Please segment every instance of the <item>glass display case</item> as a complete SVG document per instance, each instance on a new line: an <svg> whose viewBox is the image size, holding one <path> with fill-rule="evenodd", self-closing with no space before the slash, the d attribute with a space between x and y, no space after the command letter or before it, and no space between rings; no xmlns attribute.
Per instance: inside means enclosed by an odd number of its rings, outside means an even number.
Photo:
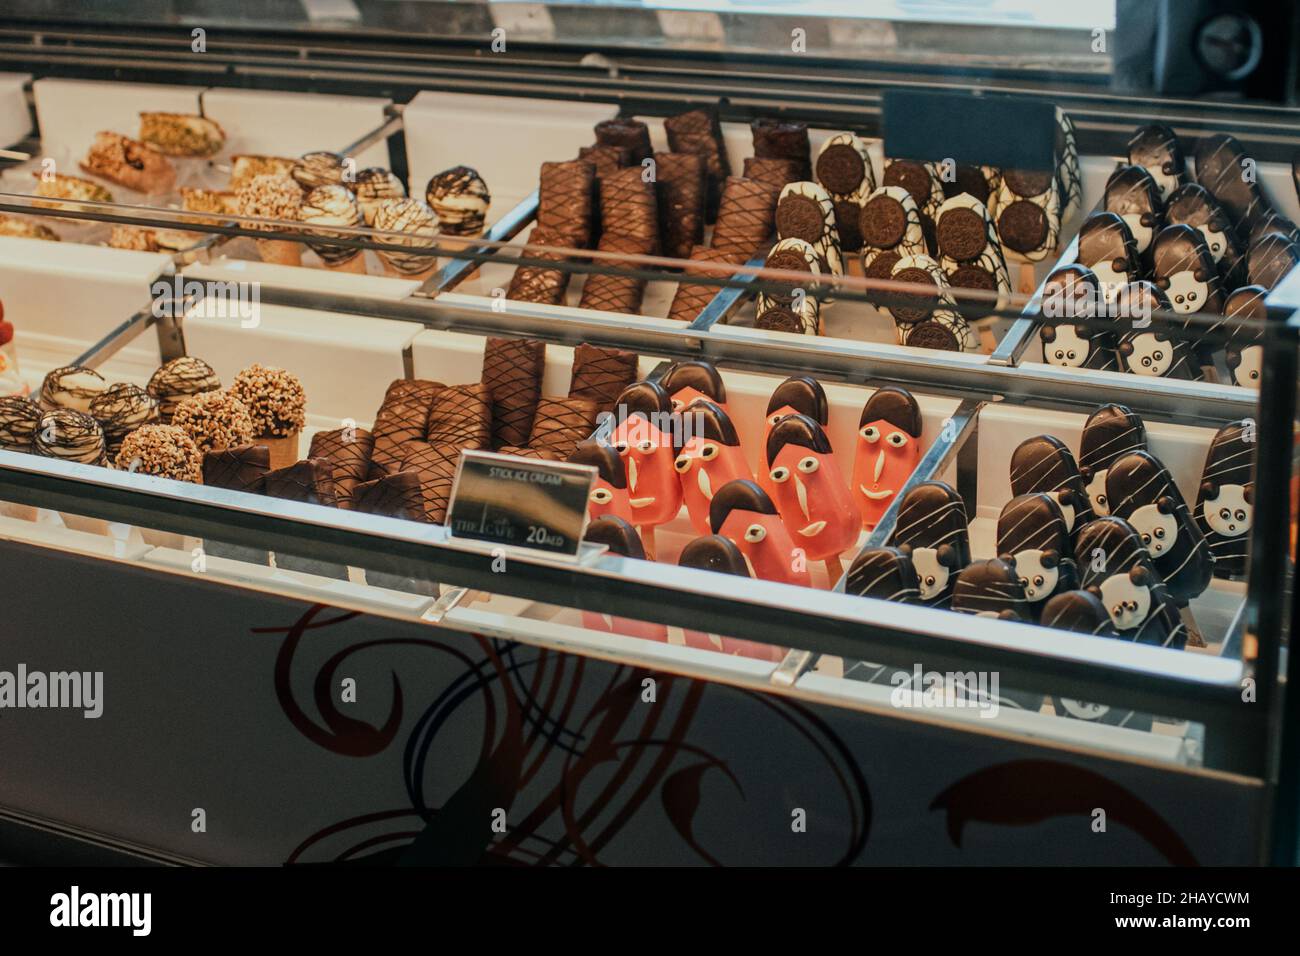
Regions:
<svg viewBox="0 0 1300 956"><path fill-rule="evenodd" d="M1029 2L977 17L965 6L800 13L596 5L356 3L270 6L253 21L234 5L127 13L117 22L20 2L0 26L0 302L12 331L0 384L0 562L8 585L6 657L49 686L7 719L0 833L42 832L82 854L189 863L1294 863L1297 704L1285 695L1298 501L1295 315L1300 305L1297 111L1275 102L1130 94L1114 87L1115 4L1065 17ZM592 482L572 555L454 533L464 451L499 453L532 476L576 462ZM547 521L563 508L529 487L484 504ZM1001 124L992 137L935 118L988 107ZM1010 140L1023 166L985 161ZM936 95L917 116L897 93Z"/></svg>

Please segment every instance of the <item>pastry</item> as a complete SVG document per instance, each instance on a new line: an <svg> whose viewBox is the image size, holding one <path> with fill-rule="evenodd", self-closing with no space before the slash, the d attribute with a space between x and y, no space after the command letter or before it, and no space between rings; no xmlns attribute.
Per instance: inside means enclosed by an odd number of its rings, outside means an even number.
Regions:
<svg viewBox="0 0 1300 956"><path fill-rule="evenodd" d="M780 517L775 504L757 484L747 479L739 479L730 482L716 491L710 505L710 532L729 538L742 553L754 576L760 579L810 587L811 580L801 547L795 544Z"/></svg>
<svg viewBox="0 0 1300 956"><path fill-rule="evenodd" d="M684 360L672 364L660 378L659 383L668 395L674 411L680 411L701 397L707 399L727 412L727 393L724 381L715 366L704 360Z"/></svg>
<svg viewBox="0 0 1300 956"><path fill-rule="evenodd" d="M704 160L700 155L691 153L655 153L654 158L657 184L659 221L658 228L664 255L674 258L685 259L690 257L692 249L704 240L704 205L706 192Z"/></svg>
<svg viewBox="0 0 1300 956"><path fill-rule="evenodd" d="M1144 425L1140 417L1123 405L1107 404L1100 407L1089 416L1082 430L1078 463L1093 512L1100 517L1111 514L1110 501L1106 492L1106 483L1109 469L1112 463L1130 452L1147 449Z"/></svg>
<svg viewBox="0 0 1300 956"><path fill-rule="evenodd" d="M291 177L293 169L299 161L291 158L243 154L232 156L229 191L237 194L240 189L258 176L269 175Z"/></svg>
<svg viewBox="0 0 1300 956"><path fill-rule="evenodd" d="M1027 599L1025 587L1013 562L998 557L970 563L958 573L952 590L951 609L958 612L1011 621L1031 621L1033 616Z"/></svg>
<svg viewBox="0 0 1300 956"><path fill-rule="evenodd" d="M1039 331L1045 361L1049 364L1066 367L1078 367L1118 372L1120 366L1116 349L1118 341L1115 333L1059 321L1054 324L1042 324ZM1066 318L1093 319L1098 317L1098 304L1102 299L1102 290L1090 268L1076 263L1060 267L1050 274L1044 284L1040 310L1045 317L1056 320Z"/></svg>
<svg viewBox="0 0 1300 956"><path fill-rule="evenodd" d="M704 159L707 189L706 198L706 223L712 223L716 216L721 195L722 183L730 174L731 170L716 109L698 108L664 120L664 125L670 149L674 153L686 152L699 154Z"/></svg>
<svg viewBox="0 0 1300 956"><path fill-rule="evenodd" d="M1087 485L1069 448L1055 436L1040 435L1021 442L1012 454L1010 464L1010 485L1014 496L1043 493L1052 499L1061 513L1067 533L1073 531L1095 518Z"/></svg>
<svg viewBox="0 0 1300 956"><path fill-rule="evenodd" d="M997 553L1010 560L1023 587L1028 608L1025 617L1036 621L1041 604L1057 593L1075 589L1078 585L1078 576L1074 561L1069 528L1060 508L1050 495L1039 492L1014 496L1001 510L997 525Z"/></svg>
<svg viewBox="0 0 1300 956"><path fill-rule="evenodd" d="M643 179L643 171L639 166L621 169L598 180L602 242L612 236L625 240L634 240L647 252L657 251L659 244L658 222L659 216L655 185ZM617 248L612 251L634 251L630 248Z"/></svg>
<svg viewBox="0 0 1300 956"><path fill-rule="evenodd" d="M226 141L226 133L216 121L201 115L160 112L140 112L140 140L168 156L210 158L220 152Z"/></svg>
<svg viewBox="0 0 1300 956"><path fill-rule="evenodd" d="M789 184L781 191L776 207L776 231L779 239L794 237L809 243L826 263L830 274L843 275L843 266L832 198L824 188L814 182L802 181Z"/></svg>
<svg viewBox="0 0 1300 956"><path fill-rule="evenodd" d="M685 277L700 276L725 280L732 279L735 275L732 270L704 265L709 262L731 263L734 257L730 252L713 250L703 246L695 246L691 251L691 262L683 268L683 281L679 284L669 309L668 318L684 322L694 321L722 290L723 286L704 284L691 281Z"/></svg>
<svg viewBox="0 0 1300 956"><path fill-rule="evenodd" d="M575 451L579 443L590 436L596 424L597 407L594 402L582 398L562 397L542 397L538 403L529 442L529 449L541 451L551 460L565 460Z"/></svg>
<svg viewBox="0 0 1300 956"><path fill-rule="evenodd" d="M770 118L758 118L751 123L754 157L762 159L780 159L792 162L797 166L798 180L811 179L810 146L807 124L799 121Z"/></svg>
<svg viewBox="0 0 1300 956"><path fill-rule="evenodd" d="M634 314L640 311L646 283L644 278L623 274L623 270L635 270L645 268L642 264L630 260L614 259L596 260L596 264L621 271L617 273L592 273L586 277L579 303L579 308L622 314ZM601 252L646 255L654 252L650 241L641 236L631 236L609 231L607 227L596 248Z"/></svg>
<svg viewBox="0 0 1300 956"><path fill-rule="evenodd" d="M203 360L190 356L183 356L166 363L155 372L147 384L147 392L157 400L162 424L170 423L179 402L193 395L220 390L222 385L214 370Z"/></svg>
<svg viewBox="0 0 1300 956"><path fill-rule="evenodd" d="M1103 201L1103 210L1119 215L1128 226L1139 253L1145 253L1164 224L1164 210L1159 188L1154 180L1142 166L1120 165L1108 180L1105 189Z"/></svg>
<svg viewBox="0 0 1300 956"><path fill-rule="evenodd" d="M399 200L407 197L407 191L401 180L390 171L381 167L371 167L357 172L353 181L345 183L354 193L367 225L376 228L375 219L382 204L390 200Z"/></svg>
<svg viewBox="0 0 1300 956"><path fill-rule="evenodd" d="M182 209L186 211L225 214L238 214L237 194L234 192L191 187L182 187L180 191L182 198ZM204 217L196 217L187 221L212 224L220 220Z"/></svg>
<svg viewBox="0 0 1300 956"><path fill-rule="evenodd" d="M944 198L938 171L933 163L904 159L887 159L880 185L904 188L912 197L918 208L929 252L935 251L934 219L938 209Z"/></svg>
<svg viewBox="0 0 1300 956"><path fill-rule="evenodd" d="M269 449L262 445L242 445L202 453L201 471L203 484L235 491L258 494L263 492L264 478L270 467Z"/></svg>
<svg viewBox="0 0 1300 956"><path fill-rule="evenodd" d="M850 566L845 579L845 593L854 595L904 603L920 603L920 588L917 573L909 555L900 549L887 546L865 548L856 556Z"/></svg>
<svg viewBox="0 0 1300 956"><path fill-rule="evenodd" d="M230 392L225 390L205 393L187 398L178 404L170 422L185 431L202 453L250 443L254 436L253 423L246 406Z"/></svg>
<svg viewBox="0 0 1300 956"><path fill-rule="evenodd" d="M774 279L761 279L761 289L757 297L755 311L759 319L774 308L784 309L806 318L806 334L818 334L820 326L820 305L817 297L818 283L814 280L823 273L823 261L815 248L803 239L791 237L779 240L768 253L763 264L764 269L808 273L809 281L801 285Z"/></svg>
<svg viewBox="0 0 1300 956"><path fill-rule="evenodd" d="M597 469L588 500L588 514L593 521L605 516L616 516L629 522L635 521L630 502L626 470L623 457L613 448L593 440L588 440L580 443L567 460L572 463L588 465Z"/></svg>
<svg viewBox="0 0 1300 956"><path fill-rule="evenodd" d="M327 151L316 151L305 154L293 163L289 173L305 194L309 194L316 189L329 186L343 186L347 188L345 184L345 166L343 158L336 153Z"/></svg>
<svg viewBox="0 0 1300 956"><path fill-rule="evenodd" d="M88 412L100 423L105 435L108 456L113 459L128 434L143 426L159 423L161 419L158 403L147 391L131 384L117 383L97 394L90 402Z"/></svg>
<svg viewBox="0 0 1300 956"><path fill-rule="evenodd" d="M85 172L108 180L141 193L150 194L171 192L175 184L176 170L168 158L152 146L109 131L99 131L80 166Z"/></svg>
<svg viewBox="0 0 1300 956"><path fill-rule="evenodd" d="M491 198L487 185L475 170L465 166L456 166L435 175L428 182L425 193L426 202L436 215L443 235L463 237L478 237L482 235Z"/></svg>
<svg viewBox="0 0 1300 956"><path fill-rule="evenodd" d="M293 501L334 507L336 503L333 486L331 462L321 459L304 459L286 467L267 471L263 478L263 490L268 496Z"/></svg>
<svg viewBox="0 0 1300 956"><path fill-rule="evenodd" d="M865 275L870 279L889 279L893 268L901 258L927 255L928 249L922 226L920 212L913 197L902 186L881 186L866 198L859 216L859 232L862 238L861 259Z"/></svg>
<svg viewBox="0 0 1300 956"><path fill-rule="evenodd" d="M706 534L689 542L683 549L678 561L678 566L734 575L749 578L751 574L743 553L730 539L719 535Z"/></svg>
<svg viewBox="0 0 1300 956"><path fill-rule="evenodd" d="M39 223L16 218L6 215L0 215L0 236L4 236L51 241L61 241L59 236L47 227Z"/></svg>
<svg viewBox="0 0 1300 956"><path fill-rule="evenodd" d="M1246 254L1247 275L1249 283L1271 290L1279 284L1300 262L1300 248L1281 232L1269 232L1261 236L1251 244Z"/></svg>
<svg viewBox="0 0 1300 956"><path fill-rule="evenodd" d="M644 122L630 117L619 117L596 123L594 130L597 144L620 147L628 150L631 164L639 168L644 160L651 157L652 151L648 126Z"/></svg>
<svg viewBox="0 0 1300 956"><path fill-rule="evenodd" d="M797 160L770 158L748 157L743 161L743 178L764 182L779 190L789 183L806 179Z"/></svg>
<svg viewBox="0 0 1300 956"><path fill-rule="evenodd" d="M414 471L404 471L356 484L351 493L349 507L359 512L421 522L424 518L424 498L420 476Z"/></svg>
<svg viewBox="0 0 1300 956"><path fill-rule="evenodd" d="M1262 330L1238 327L1232 331L1232 337L1225 348L1225 359L1233 384L1259 390L1263 367L1263 347L1259 342ZM1238 288L1229 295L1225 303L1224 314L1228 317L1259 322L1268 321L1268 315L1265 300L1268 290L1260 286L1251 285Z"/></svg>
<svg viewBox="0 0 1300 956"><path fill-rule="evenodd" d="M593 402L600 413L613 411L617 397L625 388L636 380L639 361L637 353L583 343L575 348L569 392L569 397L586 399Z"/></svg>
<svg viewBox="0 0 1300 956"><path fill-rule="evenodd" d="M1186 645L1187 633L1176 606L1162 579L1153 566L1141 539L1131 526L1121 518L1109 516L1096 519L1082 528L1076 543L1082 586L1103 603L1120 638L1140 643L1181 649ZM1092 560L1099 555L1104 560Z"/></svg>
<svg viewBox="0 0 1300 956"><path fill-rule="evenodd" d="M27 452L31 452L36 431L43 412L39 405L26 396L0 396L0 449Z"/></svg>
<svg viewBox="0 0 1300 956"><path fill-rule="evenodd" d="M481 382L488 387L493 402L493 445L509 445L524 447L528 445L545 365L545 344L539 341L524 339L488 338L485 350Z"/></svg>
<svg viewBox="0 0 1300 956"><path fill-rule="evenodd" d="M271 468L281 468L297 460L300 434L306 423L306 395L300 380L292 373L280 368L268 367L255 363L237 374L230 387L230 394L244 405L251 420L253 435L257 444L266 445L271 452Z"/></svg>
<svg viewBox="0 0 1300 956"><path fill-rule="evenodd" d="M125 437L114 459L117 469L197 484L202 481L202 460L199 450L187 434L177 426L153 424L142 426Z"/></svg>
<svg viewBox="0 0 1300 956"><path fill-rule="evenodd" d="M374 442L373 434L365 429L349 427L314 433L307 457L328 459L333 465L333 476L338 506L345 508L352 507L355 489L367 479ZM266 455L269 469L269 448Z"/></svg>
<svg viewBox="0 0 1300 956"><path fill-rule="evenodd" d="M674 466L677 452L677 425L667 393L656 382L644 381L631 385L621 393L616 402L621 418L613 428L609 442L624 460L634 524L640 528L652 553L654 544L647 538L647 531L676 517L682 505L681 488Z"/></svg>
<svg viewBox="0 0 1300 956"><path fill-rule="evenodd" d="M1119 215L1109 212L1097 212L1084 221L1078 236L1076 263L1090 270L1100 289L1108 301L1113 301L1119 289L1143 277L1143 269L1136 244L1126 223Z"/></svg>
<svg viewBox="0 0 1300 956"><path fill-rule="evenodd" d="M1110 467L1106 481L1106 492L1111 505L1111 514L1127 521L1138 534L1149 553L1155 570L1161 575L1174 601L1181 607L1202 593L1209 584L1213 571L1214 558L1199 527L1193 519L1177 486L1164 466L1146 451L1134 451L1115 461Z"/></svg>
<svg viewBox="0 0 1300 956"><path fill-rule="evenodd" d="M103 432L97 421L86 413L66 408L60 408L44 413L39 420L33 440L33 451L42 456L89 464L102 465L106 463L106 446Z"/></svg>
<svg viewBox="0 0 1300 956"><path fill-rule="evenodd" d="M1006 257L1015 261L1031 263L1041 261L1056 250L1062 221L1062 200L1059 181L1053 172L1003 170L997 201L997 232Z"/></svg>
<svg viewBox="0 0 1300 956"><path fill-rule="evenodd" d="M876 188L875 175L866 145L855 133L844 132L832 136L824 142L818 154L815 167L815 178L831 196L834 206L837 231L843 252L857 252L861 247L860 217L863 205Z"/></svg>
<svg viewBox="0 0 1300 956"><path fill-rule="evenodd" d="M1163 124L1149 124L1138 128L1128 142L1128 164L1144 168L1156 184L1162 200L1166 200L1187 181L1185 159L1178 137L1171 128Z"/></svg>
<svg viewBox="0 0 1300 956"><path fill-rule="evenodd" d="M775 208L779 191L768 183L729 176L724 184L712 238L712 249L725 254L730 261L740 264L754 258L769 241L773 233Z"/></svg>
<svg viewBox="0 0 1300 956"><path fill-rule="evenodd" d="M43 409L67 408L82 412L88 412L92 401L108 387L106 380L94 369L81 366L68 366L52 370L44 377L38 398Z"/></svg>
<svg viewBox="0 0 1300 956"><path fill-rule="evenodd" d="M304 224L325 227L362 228L365 224L359 207L351 191L341 184L318 186L307 194L299 210L299 217ZM326 228L320 232L306 230L307 236L318 236L323 238L308 239L307 244L321 259L326 269L357 274L366 274L364 254L362 249L323 241L324 237L340 237ZM342 236L348 239L361 238L356 236Z"/></svg>
<svg viewBox="0 0 1300 956"><path fill-rule="evenodd" d="M1135 374L1192 380L1200 378L1198 362L1193 350L1190 337L1183 332L1172 334L1168 324L1152 325L1143 331L1130 331L1122 334L1117 349L1121 364L1128 371ZM1151 282L1139 281L1120 289L1119 298L1131 304L1130 315L1148 315L1154 311L1172 311L1172 307L1162 291Z"/></svg>
<svg viewBox="0 0 1300 956"><path fill-rule="evenodd" d="M752 478L733 423L723 408L706 398L701 397L693 400L683 411L684 441L674 463L682 488L682 495L692 526L698 534L709 535L709 508L716 489L735 479Z"/></svg>
<svg viewBox="0 0 1300 956"><path fill-rule="evenodd" d="M426 435L429 412L434 398L445 386L436 382L413 379L399 379L392 382L386 392L373 426L373 443L370 478L397 472L404 456L403 446L412 441L423 440Z"/></svg>
<svg viewBox="0 0 1300 956"><path fill-rule="evenodd" d="M915 398L906 390L893 386L883 386L875 391L866 402L861 412L856 440L852 480L852 494L864 529L875 527L915 469L921 453L922 416Z"/></svg>
<svg viewBox="0 0 1300 956"><path fill-rule="evenodd" d="M86 201L110 203L114 201L111 191L95 182L80 177L56 173L52 174L41 171L32 174L36 182L34 195L42 197L75 201ZM51 204L48 208L58 208Z"/></svg>
<svg viewBox="0 0 1300 956"><path fill-rule="evenodd" d="M540 173L537 227L546 231L547 235L567 237L567 241L546 243L563 247L589 248L592 243L595 214L595 165L579 159L561 162L546 162L541 165Z"/></svg>
<svg viewBox="0 0 1300 956"><path fill-rule="evenodd" d="M765 461L775 493L773 498L792 538L811 560L838 562L839 555L857 541L861 525L860 514L825 433L818 423L802 415L794 414L783 418L770 430L765 445Z"/></svg>
<svg viewBox="0 0 1300 956"><path fill-rule="evenodd" d="M239 215L277 221L277 225L247 223L246 228L264 231L289 231L293 228L283 223L298 221L303 200L302 190L288 175L263 175L254 177L239 187L236 193ZM276 239L256 239L257 246L263 262L286 265L301 265L301 244L290 240Z"/></svg>
<svg viewBox="0 0 1300 956"><path fill-rule="evenodd" d="M371 223L376 232L400 233L400 236L376 236L377 240L386 244L430 251L424 254L376 250L388 276L402 278L427 278L437 267L436 237L439 231L439 221L435 213L423 202L415 199L403 198L378 201Z"/></svg>
<svg viewBox="0 0 1300 956"><path fill-rule="evenodd" d="M1009 273L993 221L986 208L974 197L964 193L944 200L936 213L935 234L940 264L950 287L996 293L995 300L962 299L958 301L961 312L969 318L983 317L1005 304L1012 290Z"/></svg>
<svg viewBox="0 0 1300 956"><path fill-rule="evenodd" d="M965 503L952 487L941 481L926 481L917 484L904 495L900 503L897 521L891 540L892 544L907 553L915 566L919 581L921 602L929 606L945 606L950 595L952 578L971 561Z"/></svg>
<svg viewBox="0 0 1300 956"><path fill-rule="evenodd" d="M1244 175L1249 159L1240 143L1231 135L1215 134L1198 139L1193 151L1196 181L1211 193L1232 218L1240 235L1247 236L1254 221L1264 214L1268 206L1254 178Z"/></svg>
<svg viewBox="0 0 1300 956"><path fill-rule="evenodd" d="M1255 442L1247 440L1248 430L1253 431L1253 422L1243 420L1228 424L1217 431L1207 454L1196 501L1195 518L1214 558L1213 572L1216 577L1239 578L1246 574L1250 531L1253 523L1254 464Z"/></svg>
<svg viewBox="0 0 1300 956"><path fill-rule="evenodd" d="M824 428L828 425L828 403L824 390L818 381L808 376L792 376L779 384L770 397L765 414L763 438L765 442L771 429L782 416L798 413L811 418Z"/></svg>

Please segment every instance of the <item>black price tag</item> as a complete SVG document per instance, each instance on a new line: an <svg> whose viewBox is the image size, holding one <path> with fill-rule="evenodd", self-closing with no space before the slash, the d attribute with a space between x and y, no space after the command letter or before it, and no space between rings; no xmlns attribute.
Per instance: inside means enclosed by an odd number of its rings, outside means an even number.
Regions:
<svg viewBox="0 0 1300 956"><path fill-rule="evenodd" d="M1011 95L924 91L897 89L883 92L884 152L888 158L938 162L948 159L963 165L985 165L1023 170L1055 171L1056 163L1057 118L1055 105L1048 101Z"/></svg>
<svg viewBox="0 0 1300 956"><path fill-rule="evenodd" d="M592 466L538 460L481 451L466 450L462 454L447 513L446 525L454 537L477 540L509 547L541 551L557 555L576 556L587 521L588 497L597 472Z"/></svg>

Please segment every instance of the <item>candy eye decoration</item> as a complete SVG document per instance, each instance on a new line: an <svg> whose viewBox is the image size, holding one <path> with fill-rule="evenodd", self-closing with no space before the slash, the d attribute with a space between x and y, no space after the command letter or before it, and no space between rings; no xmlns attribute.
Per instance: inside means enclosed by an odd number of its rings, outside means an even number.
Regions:
<svg viewBox="0 0 1300 956"><path fill-rule="evenodd" d="M1179 294L1175 296L1174 301L1179 304L1183 304L1185 302L1185 298L1183 294Z"/></svg>
<svg viewBox="0 0 1300 956"><path fill-rule="evenodd" d="M684 402L680 399L674 398L671 400L671 404L674 410L680 410L684 406Z"/></svg>
<svg viewBox="0 0 1300 956"><path fill-rule="evenodd" d="M789 479L790 473L789 469L783 466L779 466L770 471L770 476L773 481L778 483L782 483Z"/></svg>
<svg viewBox="0 0 1300 956"><path fill-rule="evenodd" d="M892 447L901 448L907 444L907 438L902 432L895 432L890 434L886 440Z"/></svg>
<svg viewBox="0 0 1300 956"><path fill-rule="evenodd" d="M1098 506L1105 508L1108 504L1107 497L1104 493L1099 493L1096 497L1095 501Z"/></svg>
<svg viewBox="0 0 1300 956"><path fill-rule="evenodd" d="M600 505L608 504L613 498L613 494L609 489L603 488L595 488L590 494L590 500L594 503Z"/></svg>
<svg viewBox="0 0 1300 956"><path fill-rule="evenodd" d="M643 439L637 443L636 448L641 454L647 455L654 451L655 447L654 442L648 439Z"/></svg>
<svg viewBox="0 0 1300 956"><path fill-rule="evenodd" d="M1059 360L1064 360L1065 356L1065 351L1062 349L1057 349L1055 353L1055 357Z"/></svg>
<svg viewBox="0 0 1300 956"><path fill-rule="evenodd" d="M1073 349L1068 352L1068 358L1073 361L1076 357L1076 353Z"/></svg>
<svg viewBox="0 0 1300 956"><path fill-rule="evenodd" d="M752 524L745 530L744 539L746 542L755 543L761 542L765 538L767 533L765 528L761 525L757 524Z"/></svg>
<svg viewBox="0 0 1300 956"><path fill-rule="evenodd" d="M880 437L880 430L874 426L867 426L861 430L860 435L867 441L871 443L877 442Z"/></svg>
<svg viewBox="0 0 1300 956"><path fill-rule="evenodd" d="M816 457L808 456L799 460L796 466L801 473L807 474L811 474L815 472L819 469L820 464Z"/></svg>
<svg viewBox="0 0 1300 956"><path fill-rule="evenodd" d="M1247 512L1243 509L1238 509L1235 513L1235 517L1239 522L1243 522L1247 520Z"/></svg>
<svg viewBox="0 0 1300 956"><path fill-rule="evenodd" d="M1221 508L1219 513L1221 518L1226 521L1230 521L1233 516L1231 510L1225 507L1226 508Z"/></svg>
<svg viewBox="0 0 1300 956"><path fill-rule="evenodd" d="M1152 364L1152 357L1148 356L1144 356L1141 361L1144 366L1149 368Z"/></svg>
<svg viewBox="0 0 1300 956"><path fill-rule="evenodd" d="M700 457L706 461L711 460L717 457L719 453L719 448L716 444L708 443L703 446L700 453Z"/></svg>
<svg viewBox="0 0 1300 956"><path fill-rule="evenodd" d="M1164 528L1157 528L1154 530L1154 534L1157 539L1163 539L1166 535Z"/></svg>
<svg viewBox="0 0 1300 956"><path fill-rule="evenodd" d="M1045 579L1043 575L1035 575L1032 582L1036 588L1040 588L1045 584Z"/></svg>
<svg viewBox="0 0 1300 956"><path fill-rule="evenodd" d="M619 442L612 446L616 453L622 457L626 457L629 450L629 444L624 441L623 442Z"/></svg>
<svg viewBox="0 0 1300 956"><path fill-rule="evenodd" d="M927 575L924 579L924 583L926 587L933 587L936 583L936 577L933 575Z"/></svg>
<svg viewBox="0 0 1300 956"><path fill-rule="evenodd" d="M684 473L688 471L690 467L690 460L687 456L683 455L676 458L674 462L674 467L677 472Z"/></svg>
<svg viewBox="0 0 1300 956"><path fill-rule="evenodd" d="M1197 299L1197 293L1194 291L1187 293L1187 302L1195 302Z"/></svg>

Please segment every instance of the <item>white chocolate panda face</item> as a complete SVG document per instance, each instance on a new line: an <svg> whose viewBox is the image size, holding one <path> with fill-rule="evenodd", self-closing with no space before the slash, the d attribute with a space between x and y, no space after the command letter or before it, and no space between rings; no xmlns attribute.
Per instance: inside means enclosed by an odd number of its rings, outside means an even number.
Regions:
<svg viewBox="0 0 1300 956"><path fill-rule="evenodd" d="M918 578L921 600L928 600L936 597L944 591L947 586L950 574L950 570L938 561L936 548L915 548L911 556Z"/></svg>
<svg viewBox="0 0 1300 956"><path fill-rule="evenodd" d="M1142 213L1130 213L1120 216L1128 226L1136 244L1138 253L1144 252L1149 247L1153 237L1153 228L1142 224Z"/></svg>
<svg viewBox="0 0 1300 956"><path fill-rule="evenodd" d="M1069 532L1073 531L1076 515L1075 509L1072 505L1065 503L1062 499L1063 492L1059 490L1048 494L1055 501L1059 508L1065 521L1066 531ZM1103 483L1102 493L1104 497L1104 485Z"/></svg>
<svg viewBox="0 0 1300 956"><path fill-rule="evenodd" d="M1055 340L1043 343L1045 359L1049 364L1066 367L1080 367L1087 359L1090 349L1090 341L1080 336L1072 325L1058 325L1055 329Z"/></svg>
<svg viewBox="0 0 1300 956"><path fill-rule="evenodd" d="M1112 260L1104 260L1093 265L1091 269L1097 279L1105 299L1109 302L1114 300L1120 288L1125 286L1134 278L1125 271L1115 270Z"/></svg>
<svg viewBox="0 0 1300 956"><path fill-rule="evenodd" d="M1060 698L1060 702L1066 712L1071 716L1077 719L1088 720L1097 720L1105 716L1111 708L1107 705L1093 703L1065 698Z"/></svg>
<svg viewBox="0 0 1300 956"><path fill-rule="evenodd" d="M1240 353L1240 361L1237 367L1232 370L1234 379L1237 385L1259 390L1262 367L1263 347L1255 344L1242 349Z"/></svg>
<svg viewBox="0 0 1300 956"><path fill-rule="evenodd" d="M1175 515L1162 513L1156 504L1141 506L1133 512L1128 521L1140 535L1148 553L1154 558L1160 557L1172 548L1177 538L1177 523Z"/></svg>
<svg viewBox="0 0 1300 956"><path fill-rule="evenodd" d="M1025 549L1014 554L1016 571L1024 587L1027 600L1033 602L1045 600L1054 592L1059 581L1059 567L1045 567L1042 562L1044 552L1040 549Z"/></svg>
<svg viewBox="0 0 1300 956"><path fill-rule="evenodd" d="M1217 534L1224 537L1239 537L1251 529L1253 517L1253 507L1245 498L1245 487L1239 484L1221 484L1217 495L1214 499L1206 498L1203 503L1203 515L1210 528Z"/></svg>
<svg viewBox="0 0 1300 956"><path fill-rule="evenodd" d="M1162 165L1148 166L1143 167L1151 176L1158 188L1162 200L1166 200L1180 185L1177 176L1165 172Z"/></svg>
<svg viewBox="0 0 1300 956"><path fill-rule="evenodd" d="M1126 363L1130 371L1134 374L1159 377L1165 375L1172 366L1174 357L1174 344L1170 341L1158 339L1154 333L1146 332L1138 335L1129 340L1133 350L1131 354L1126 356Z"/></svg>
<svg viewBox="0 0 1300 956"><path fill-rule="evenodd" d="M1108 473L1108 469L1099 469L1087 484L1086 488L1093 510L1098 516L1108 516L1110 512L1109 502L1106 492L1106 480Z"/></svg>
<svg viewBox="0 0 1300 956"><path fill-rule="evenodd" d="M1135 584L1127 574L1118 574L1107 577L1100 585L1101 597L1115 627L1120 630L1131 630L1139 627L1145 620L1151 608L1151 596L1149 588Z"/></svg>
<svg viewBox="0 0 1300 956"><path fill-rule="evenodd" d="M1185 314L1198 311L1204 307L1209 291L1208 284L1197 280L1191 270L1183 270L1169 276L1169 286L1165 291L1175 312Z"/></svg>
<svg viewBox="0 0 1300 956"><path fill-rule="evenodd" d="M1197 227L1205 239L1208 248L1215 262L1220 262L1227 251L1229 243L1223 232L1214 230L1208 225L1202 225Z"/></svg>

